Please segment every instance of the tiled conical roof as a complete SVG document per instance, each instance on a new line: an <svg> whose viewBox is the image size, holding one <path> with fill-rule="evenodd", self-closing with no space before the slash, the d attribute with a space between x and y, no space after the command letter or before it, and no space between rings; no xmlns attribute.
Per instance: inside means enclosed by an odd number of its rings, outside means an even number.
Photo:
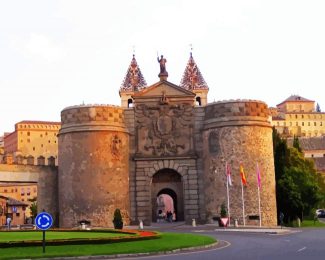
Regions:
<svg viewBox="0 0 325 260"><path fill-rule="evenodd" d="M133 57L131 61L131 63L127 71L126 75L122 84L120 88L120 92L127 91L138 91L147 86L147 84L143 76L135 58L135 55L133 55Z"/></svg>
<svg viewBox="0 0 325 260"><path fill-rule="evenodd" d="M190 53L190 58L187 64L181 81L180 86L188 90L203 89L208 89L208 86L203 77L198 67L193 58L192 53Z"/></svg>

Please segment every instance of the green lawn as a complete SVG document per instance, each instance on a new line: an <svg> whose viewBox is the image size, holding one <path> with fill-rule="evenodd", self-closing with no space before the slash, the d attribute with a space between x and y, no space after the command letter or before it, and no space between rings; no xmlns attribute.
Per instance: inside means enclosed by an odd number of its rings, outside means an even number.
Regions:
<svg viewBox="0 0 325 260"><path fill-rule="evenodd" d="M125 242L108 244L86 245L54 246L47 246L45 255L42 252L42 247L31 247L9 248L0 248L0 259L16 259L27 258L50 257L76 256L89 255L105 255L116 254L137 253L152 252L167 251L179 248L183 248L195 246L200 246L214 243L215 239L207 236L190 234L162 233L161 238L157 239L141 241Z"/></svg>
<svg viewBox="0 0 325 260"><path fill-rule="evenodd" d="M321 227L325 227L325 223L319 222L321 221L316 220L314 224L314 220L305 220L301 223L301 227L317 227L317 228Z"/></svg>
<svg viewBox="0 0 325 260"><path fill-rule="evenodd" d="M46 239L50 240L55 239L63 239L86 238L100 238L115 237L130 236L130 234L117 233L103 232L72 232L74 231L69 232L59 231L61 232L50 231L46 231ZM8 232L0 232L0 242L10 241L35 240L42 240L43 232L41 231L37 231L19 232L12 231Z"/></svg>

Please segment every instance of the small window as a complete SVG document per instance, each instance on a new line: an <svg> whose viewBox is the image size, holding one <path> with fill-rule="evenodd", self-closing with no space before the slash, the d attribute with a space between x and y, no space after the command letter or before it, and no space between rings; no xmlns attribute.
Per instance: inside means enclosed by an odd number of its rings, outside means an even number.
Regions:
<svg viewBox="0 0 325 260"><path fill-rule="evenodd" d="M35 147L33 147L33 151L35 151Z"/></svg>
<svg viewBox="0 0 325 260"><path fill-rule="evenodd" d="M43 137L43 134L40 134L40 137Z"/></svg>
<svg viewBox="0 0 325 260"><path fill-rule="evenodd" d="M314 122L314 126L318 125L316 124L318 123Z"/></svg>
<svg viewBox="0 0 325 260"><path fill-rule="evenodd" d="M304 122L302 122L302 126L304 126Z"/></svg>
<svg viewBox="0 0 325 260"><path fill-rule="evenodd" d="M311 154L312 159L314 156L314 154Z"/></svg>
<svg viewBox="0 0 325 260"><path fill-rule="evenodd" d="M48 139L48 143L51 143L50 139L49 141Z"/></svg>
<svg viewBox="0 0 325 260"><path fill-rule="evenodd" d="M16 216L19 217L20 215L20 213L16 213Z"/></svg>
<svg viewBox="0 0 325 260"><path fill-rule="evenodd" d="M43 144L41 144L42 149L43 148Z"/></svg>
<svg viewBox="0 0 325 260"><path fill-rule="evenodd" d="M308 124L309 127L311 125L309 121Z"/></svg>
<svg viewBox="0 0 325 260"><path fill-rule="evenodd" d="M30 143L30 139L28 137L27 142Z"/></svg>
<svg viewBox="0 0 325 260"><path fill-rule="evenodd" d="M202 97L196 97L196 104L197 106L201 106L202 105L201 98Z"/></svg>
<svg viewBox="0 0 325 260"><path fill-rule="evenodd" d="M132 99L128 99L128 105L129 109L131 107L133 107L133 100Z"/></svg>

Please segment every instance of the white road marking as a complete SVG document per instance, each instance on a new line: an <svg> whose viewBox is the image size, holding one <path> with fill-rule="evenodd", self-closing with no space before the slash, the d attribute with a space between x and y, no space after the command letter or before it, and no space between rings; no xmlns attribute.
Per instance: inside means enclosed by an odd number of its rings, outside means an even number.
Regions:
<svg viewBox="0 0 325 260"><path fill-rule="evenodd" d="M304 247L300 249L296 252L300 252L306 249L306 247Z"/></svg>

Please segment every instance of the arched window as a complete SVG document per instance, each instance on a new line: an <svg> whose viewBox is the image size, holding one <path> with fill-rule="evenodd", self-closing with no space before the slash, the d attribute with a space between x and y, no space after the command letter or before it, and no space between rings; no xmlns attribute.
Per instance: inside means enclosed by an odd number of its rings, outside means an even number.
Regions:
<svg viewBox="0 0 325 260"><path fill-rule="evenodd" d="M201 97L196 97L196 104L197 106L201 106Z"/></svg>
<svg viewBox="0 0 325 260"><path fill-rule="evenodd" d="M130 97L130 99L128 99L128 108L133 107L133 101Z"/></svg>

